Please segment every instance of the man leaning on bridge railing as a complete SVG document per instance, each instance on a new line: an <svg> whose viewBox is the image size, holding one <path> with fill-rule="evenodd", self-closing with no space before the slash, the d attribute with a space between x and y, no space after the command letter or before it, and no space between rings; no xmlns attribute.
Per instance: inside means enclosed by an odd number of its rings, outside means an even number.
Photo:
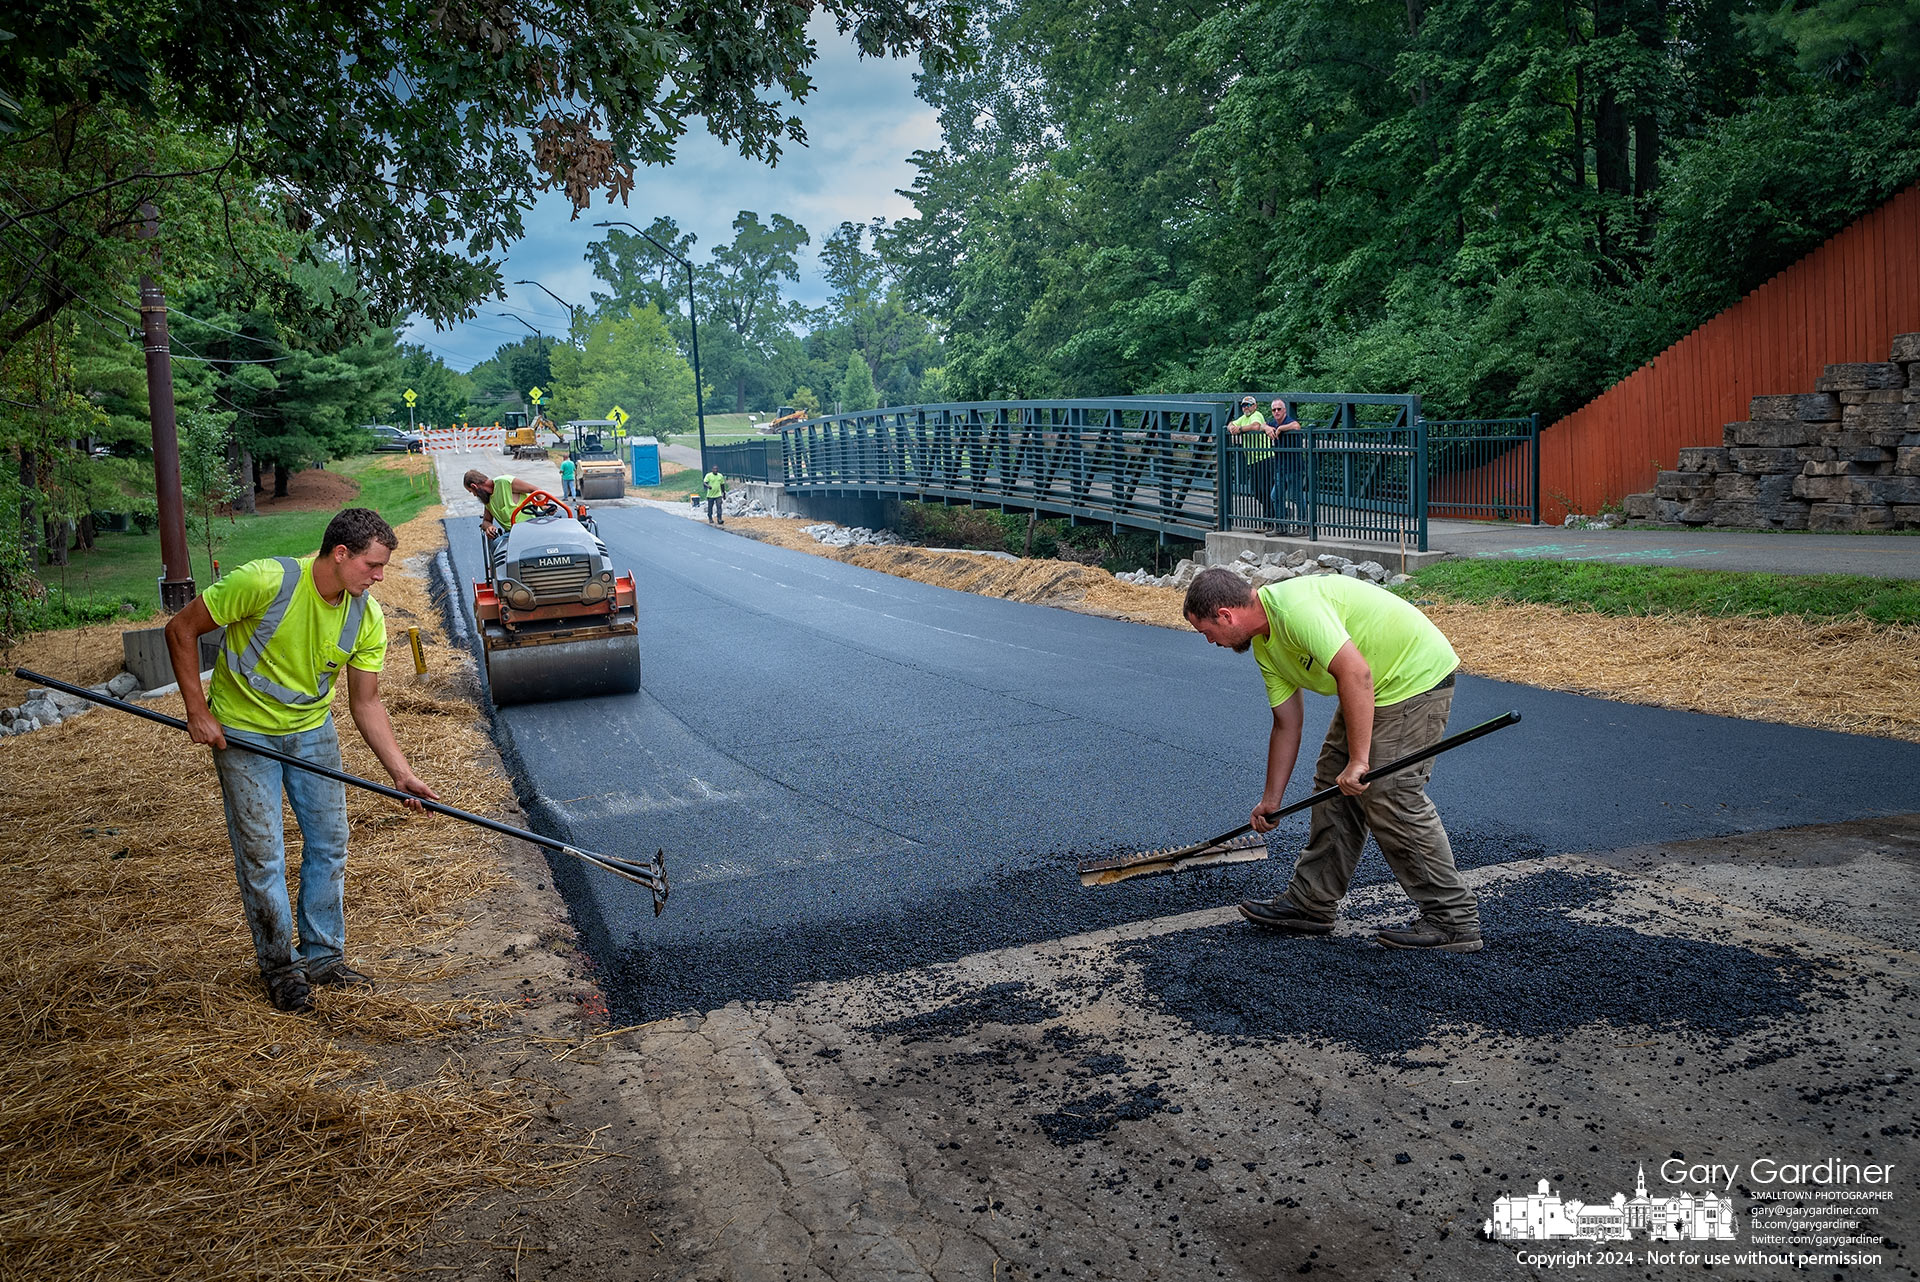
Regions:
<svg viewBox="0 0 1920 1282"><path fill-rule="evenodd" d="M1260 412L1256 397L1247 394L1240 401L1240 415L1228 423L1227 430L1237 448L1238 462L1235 471L1240 480L1235 490L1251 495L1261 507L1260 515L1265 517L1273 515L1273 495L1276 465L1275 444L1277 432Z"/></svg>
<svg viewBox="0 0 1920 1282"><path fill-rule="evenodd" d="M1304 432L1296 415L1285 399L1275 398L1270 405L1269 430L1276 447L1277 464L1269 509L1270 514L1282 520L1297 522L1304 521L1304 492L1305 461L1303 455Z"/></svg>

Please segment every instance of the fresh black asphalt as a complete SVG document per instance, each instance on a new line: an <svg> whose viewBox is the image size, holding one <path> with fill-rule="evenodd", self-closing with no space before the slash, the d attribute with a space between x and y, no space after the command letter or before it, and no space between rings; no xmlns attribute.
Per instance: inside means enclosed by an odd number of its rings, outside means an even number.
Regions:
<svg viewBox="0 0 1920 1282"><path fill-rule="evenodd" d="M538 827L588 848L637 857L666 849L674 897L657 920L644 890L569 862L555 865L620 1019L783 997L797 984L884 971L1274 893L1283 886L1306 816L1282 826L1269 862L1088 890L1073 875L1077 858L1195 841L1243 822L1259 790L1269 720L1256 665L1187 633L949 591L754 542L656 509L596 512L602 537L638 584L645 687L639 694L512 707L496 713L496 731ZM1463 866L1920 810L1920 745L1634 706L1462 676L1450 725L1457 730L1514 707L1525 721L1440 759L1431 787ZM1313 696L1294 790L1304 788L1334 701ZM452 519L448 530L461 583L479 575L477 523ZM1362 880L1388 876L1376 852L1362 862Z"/></svg>

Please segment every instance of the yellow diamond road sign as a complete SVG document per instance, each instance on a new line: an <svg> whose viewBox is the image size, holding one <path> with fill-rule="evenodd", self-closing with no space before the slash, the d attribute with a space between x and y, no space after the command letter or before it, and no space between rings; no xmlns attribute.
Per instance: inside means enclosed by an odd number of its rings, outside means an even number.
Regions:
<svg viewBox="0 0 1920 1282"><path fill-rule="evenodd" d="M623 429L631 417L627 411L617 405L612 408L609 416Z"/></svg>
<svg viewBox="0 0 1920 1282"><path fill-rule="evenodd" d="M542 388L535 386L529 390L528 395L531 401L535 406L539 405L545 393Z"/></svg>
<svg viewBox="0 0 1920 1282"><path fill-rule="evenodd" d="M405 401L410 407L416 404L417 398L417 393L410 388L405 391L404 396Z"/></svg>

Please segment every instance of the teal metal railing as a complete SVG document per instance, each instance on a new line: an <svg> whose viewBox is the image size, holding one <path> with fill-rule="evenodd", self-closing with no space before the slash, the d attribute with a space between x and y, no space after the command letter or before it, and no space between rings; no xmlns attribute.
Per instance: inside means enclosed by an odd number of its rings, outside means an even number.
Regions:
<svg viewBox="0 0 1920 1282"><path fill-rule="evenodd" d="M878 491L920 497L1015 506L1194 538L1217 526L1216 489L1225 419L1223 405L1201 401L1127 397L1064 401L1024 401L911 406L813 419L784 430L786 488L795 491Z"/></svg>
<svg viewBox="0 0 1920 1282"><path fill-rule="evenodd" d="M1433 515L1445 518L1539 523L1539 482L1539 414L1524 417L1425 421L1429 467L1429 506Z"/></svg>
<svg viewBox="0 0 1920 1282"><path fill-rule="evenodd" d="M779 437L769 436L765 438L722 443L709 443L707 447L708 466L731 478L767 482L779 482L784 479L783 448Z"/></svg>
<svg viewBox="0 0 1920 1282"><path fill-rule="evenodd" d="M777 481L795 492L880 493L1023 508L1199 539L1214 530L1239 530L1390 544L1398 538L1425 550L1427 460L1418 397L1283 392L1258 394L1261 406L1284 398L1300 420L1300 431L1269 454L1225 431L1239 394L1150 396L909 406L815 418L782 430L778 476L770 459L742 453L735 467L720 464L729 475Z"/></svg>
<svg viewBox="0 0 1920 1282"><path fill-rule="evenodd" d="M1264 436L1241 436L1228 446L1233 499L1219 528L1387 545L1403 540L1420 551L1427 549L1425 436L1417 397L1291 392L1252 393L1264 413L1274 400L1284 400L1299 423L1273 444Z"/></svg>

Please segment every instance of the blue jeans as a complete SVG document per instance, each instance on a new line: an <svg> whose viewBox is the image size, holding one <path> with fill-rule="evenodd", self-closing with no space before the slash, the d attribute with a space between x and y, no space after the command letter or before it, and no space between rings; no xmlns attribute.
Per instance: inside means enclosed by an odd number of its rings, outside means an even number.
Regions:
<svg viewBox="0 0 1920 1282"><path fill-rule="evenodd" d="M270 982L294 973L316 974L344 960L344 874L348 837L344 784L232 746L214 752L240 892L262 973ZM337 732L331 716L320 728L277 737L226 728L229 745L256 743L297 758L340 770L341 762ZM282 791L293 809L302 837L297 948L287 886Z"/></svg>
<svg viewBox="0 0 1920 1282"><path fill-rule="evenodd" d="M570 499L574 498L574 478L562 476L562 499Z"/></svg>

